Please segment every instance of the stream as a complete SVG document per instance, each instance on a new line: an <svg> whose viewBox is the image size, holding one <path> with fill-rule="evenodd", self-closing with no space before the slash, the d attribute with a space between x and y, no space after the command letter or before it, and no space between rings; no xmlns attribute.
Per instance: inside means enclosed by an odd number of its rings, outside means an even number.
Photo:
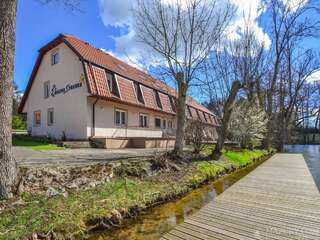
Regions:
<svg viewBox="0 0 320 240"><path fill-rule="evenodd" d="M210 183L204 186L194 190L182 198L175 201L172 201L149 209L142 213L134 219L125 220L123 226L111 231L97 232L90 236L89 240L155 240L160 239L160 236L169 231L177 225L183 222L185 218L196 212L210 201L223 192L229 187L243 177L256 168L262 162L260 162L225 176L218 180ZM286 151L292 153L303 153L309 168L319 189L320 189L320 145L286 145Z"/></svg>

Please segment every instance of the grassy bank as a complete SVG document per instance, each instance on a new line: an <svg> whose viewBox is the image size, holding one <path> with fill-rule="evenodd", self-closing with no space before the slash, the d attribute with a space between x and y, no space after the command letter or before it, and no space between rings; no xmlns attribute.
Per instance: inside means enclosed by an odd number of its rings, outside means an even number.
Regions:
<svg viewBox="0 0 320 240"><path fill-rule="evenodd" d="M48 199L42 196L32 196L28 194L24 194L16 205L6 210L0 214L0 239L19 239L26 236L30 236L33 233L54 233L61 238L66 238L72 236L77 236L77 239L84 235L88 229L97 229L120 223L122 217L128 217L138 213L140 209L144 209L160 202L176 198L189 191L210 179L215 179L222 175L247 165L251 163L255 160L269 154L269 152L261 150L250 151L246 150L241 152L225 151L220 161L194 161L185 166L179 171L160 173L153 177L135 178L131 177L123 178L114 178L112 181L90 190L74 193L70 193L67 197L59 196L53 197Z"/></svg>
<svg viewBox="0 0 320 240"><path fill-rule="evenodd" d="M26 147L35 150L60 150L65 148L57 145L58 144L53 144L48 141L48 140L44 138L40 138L30 137L26 135L22 135L16 134L17 135L13 135L12 142L14 147L15 146Z"/></svg>

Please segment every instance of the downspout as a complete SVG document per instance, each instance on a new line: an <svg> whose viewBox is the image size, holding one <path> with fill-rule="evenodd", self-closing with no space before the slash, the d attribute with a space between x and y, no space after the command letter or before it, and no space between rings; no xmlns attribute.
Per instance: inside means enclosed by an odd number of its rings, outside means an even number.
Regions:
<svg viewBox="0 0 320 240"><path fill-rule="evenodd" d="M94 137L95 135L95 107L97 103L99 100L99 98L95 98L97 99L95 100L92 106L92 129L91 134L92 136L90 137Z"/></svg>

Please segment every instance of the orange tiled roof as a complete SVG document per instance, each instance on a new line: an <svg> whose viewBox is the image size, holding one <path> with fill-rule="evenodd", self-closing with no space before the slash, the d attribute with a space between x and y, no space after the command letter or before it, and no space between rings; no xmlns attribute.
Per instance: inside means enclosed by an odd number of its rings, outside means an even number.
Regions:
<svg viewBox="0 0 320 240"><path fill-rule="evenodd" d="M98 96L136 105L143 105L144 107L172 114L175 114L172 108L169 97L172 96L177 97L177 91L163 82L154 78L148 74L118 59L103 51L92 46L88 43L73 36L60 34L58 37L39 50L40 53L34 68L27 87L26 92L22 100L19 110L22 112L23 107L28 96L32 83L42 59L43 55L48 51L61 43L64 43L72 49L78 56L83 63L84 71L86 73L89 92L94 96ZM189 105L192 112L192 117L187 113L188 117L206 122L214 125L218 125L215 117L212 112L196 101L191 97L187 97L187 105ZM118 82L120 97L112 93L109 88L107 82L106 70L114 73ZM141 90L144 100L144 104L139 102L136 95L133 81L140 83ZM162 109L157 106L156 98L154 90L158 90ZM209 115L208 122L204 119L203 112ZM197 110L199 111L199 115L197 114Z"/></svg>

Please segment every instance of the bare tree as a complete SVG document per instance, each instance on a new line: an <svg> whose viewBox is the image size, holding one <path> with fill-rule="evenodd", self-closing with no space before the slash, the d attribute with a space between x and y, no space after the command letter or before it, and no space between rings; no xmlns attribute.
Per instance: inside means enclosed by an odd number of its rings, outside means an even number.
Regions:
<svg viewBox="0 0 320 240"><path fill-rule="evenodd" d="M227 44L224 43L224 46L217 50L215 54L211 56L206 69L206 74L205 83L206 89L213 107L213 111L221 118L220 125L218 132L218 139L213 154L213 159L217 160L221 156L221 152L228 135L228 130L232 113L239 91L247 92L248 98L252 98L253 93L250 89L254 86L257 79L261 78L264 52L264 46L258 42L248 23L247 24L241 39Z"/></svg>
<svg viewBox="0 0 320 240"><path fill-rule="evenodd" d="M270 13L271 29L268 33L271 39L272 44L271 45L269 62L271 63L268 75L265 79L266 104L265 107L269 119L268 124L268 129L264 144L265 148L269 148L272 140L275 125L274 122L275 112L278 110L275 97L278 95L274 94L278 91L277 87L281 86L281 75L281 69L283 66L283 62L288 60L287 56L288 44L299 44L304 38L315 36L319 28L320 21L316 19L312 19L309 15L309 13L317 9L315 1L312 0L308 1L303 0L293 1L271 0L268 4L268 8Z"/></svg>
<svg viewBox="0 0 320 240"><path fill-rule="evenodd" d="M184 136L186 100L186 96L189 88L194 82L198 73L207 57L220 38L225 29L229 23L233 13L233 9L229 3L220 4L215 0L188 0L184 1L178 0L171 4L166 3L160 0L137 0L137 4L134 10L134 15L137 38L153 51L159 58L163 60L164 69L172 78L176 82L178 90L176 112L177 110L177 124L176 141L174 151L177 156L182 155Z"/></svg>

